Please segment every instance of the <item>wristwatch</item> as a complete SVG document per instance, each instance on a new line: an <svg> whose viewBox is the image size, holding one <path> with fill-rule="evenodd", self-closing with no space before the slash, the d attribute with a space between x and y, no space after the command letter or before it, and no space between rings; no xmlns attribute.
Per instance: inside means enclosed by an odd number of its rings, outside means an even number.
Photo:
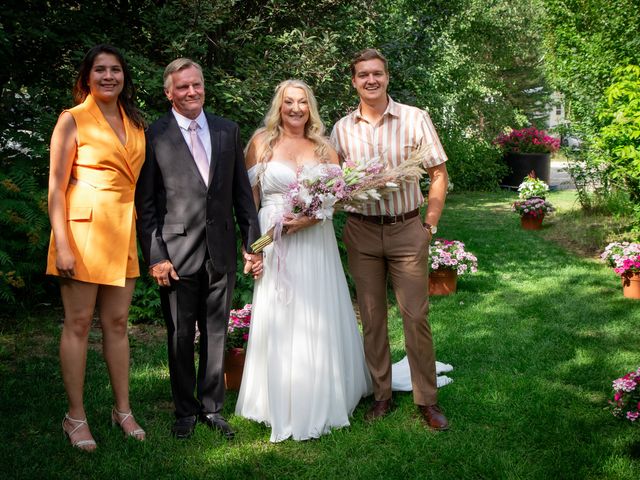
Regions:
<svg viewBox="0 0 640 480"><path fill-rule="evenodd" d="M437 226L433 225L430 224L425 222L423 225L424 228L428 229L432 236L436 234L438 229L437 230Z"/></svg>

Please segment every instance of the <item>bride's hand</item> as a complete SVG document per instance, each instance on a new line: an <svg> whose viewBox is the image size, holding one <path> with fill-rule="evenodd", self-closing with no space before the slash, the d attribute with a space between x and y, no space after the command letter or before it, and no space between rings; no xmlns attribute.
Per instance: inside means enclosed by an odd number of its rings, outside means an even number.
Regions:
<svg viewBox="0 0 640 480"><path fill-rule="evenodd" d="M312 226L320 222L320 220L303 215L299 216L295 216L291 214L287 214L284 218L283 225L286 229L286 234L289 235L294 233L305 228Z"/></svg>
<svg viewBox="0 0 640 480"><path fill-rule="evenodd" d="M256 254L250 254L246 252L243 247L243 257L245 261L244 269L243 273L247 274L251 273L254 279L254 280L259 279L263 272L263 257L262 253Z"/></svg>

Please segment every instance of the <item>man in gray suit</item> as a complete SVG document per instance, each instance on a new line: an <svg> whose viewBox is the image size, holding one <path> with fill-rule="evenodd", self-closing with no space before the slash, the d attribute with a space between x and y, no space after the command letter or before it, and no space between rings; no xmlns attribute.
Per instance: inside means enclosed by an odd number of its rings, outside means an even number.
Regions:
<svg viewBox="0 0 640 480"><path fill-rule="evenodd" d="M189 438L193 433L197 419L222 433L228 439L233 438L234 432L221 414L225 392L223 366L228 317L234 284L237 258L234 213L246 250L260 235L258 219L244 162L238 126L234 123L203 111L205 91L201 66L191 60L180 58L170 63L164 71L164 89L173 109L151 125L147 131L146 160L138 183L136 197L138 233L143 254L150 273L160 287L161 304L168 332L168 347L170 378L176 419L171 432L177 438ZM261 256L245 253L245 272L251 269L256 278L261 272ZM197 377L194 362L194 340L196 323L200 332L200 355Z"/></svg>

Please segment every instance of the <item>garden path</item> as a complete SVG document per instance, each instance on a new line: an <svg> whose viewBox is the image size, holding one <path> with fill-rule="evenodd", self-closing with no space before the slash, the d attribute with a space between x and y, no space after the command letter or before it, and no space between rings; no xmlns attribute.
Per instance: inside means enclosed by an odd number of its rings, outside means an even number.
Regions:
<svg viewBox="0 0 640 480"><path fill-rule="evenodd" d="M550 176L549 185L552 190L566 190L575 189L575 186L566 170L568 163L564 160L552 160L550 166Z"/></svg>

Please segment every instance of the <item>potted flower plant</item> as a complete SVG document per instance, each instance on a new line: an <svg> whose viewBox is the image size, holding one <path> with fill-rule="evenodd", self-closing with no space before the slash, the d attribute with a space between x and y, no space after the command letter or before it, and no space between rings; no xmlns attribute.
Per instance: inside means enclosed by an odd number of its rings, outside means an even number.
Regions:
<svg viewBox="0 0 640 480"><path fill-rule="evenodd" d="M539 130L534 127L524 128L525 129L512 130L507 133L500 134L493 142L503 150L505 161L511 172L501 181L503 186L515 187L521 179L529 172L534 170L542 180L548 183L550 176L550 154L558 150L560 145L560 140L549 135L544 130Z"/></svg>
<svg viewBox="0 0 640 480"><path fill-rule="evenodd" d="M640 417L640 368L631 372L613 381L612 385L614 392L614 399L609 401L613 415L634 422Z"/></svg>
<svg viewBox="0 0 640 480"><path fill-rule="evenodd" d="M540 197L533 197L517 201L512 204L512 210L520 216L521 224L522 228L526 230L538 230L542 228L542 222L545 216L553 212L554 209L551 203Z"/></svg>
<svg viewBox="0 0 640 480"><path fill-rule="evenodd" d="M601 256L601 259L608 263L614 270L614 272L622 278L623 290L623 295L628 298L640 299L640 243L620 242L613 242L607 246Z"/></svg>
<svg viewBox="0 0 640 480"><path fill-rule="evenodd" d="M247 304L241 309L231 310L229 316L225 357L225 385L228 390L238 390L241 383L247 344L251 319L251 304Z"/></svg>
<svg viewBox="0 0 640 480"><path fill-rule="evenodd" d="M457 277L469 273L475 273L477 270L477 258L472 254L465 250L465 245L463 242L454 240L436 239L430 247L429 252L430 265L429 282L429 295L448 295L456 292L457 288Z"/></svg>
<svg viewBox="0 0 640 480"><path fill-rule="evenodd" d="M549 190L549 185L545 182L537 177L534 170L528 176L524 178L518 188L519 198L523 200L535 197L544 199Z"/></svg>

